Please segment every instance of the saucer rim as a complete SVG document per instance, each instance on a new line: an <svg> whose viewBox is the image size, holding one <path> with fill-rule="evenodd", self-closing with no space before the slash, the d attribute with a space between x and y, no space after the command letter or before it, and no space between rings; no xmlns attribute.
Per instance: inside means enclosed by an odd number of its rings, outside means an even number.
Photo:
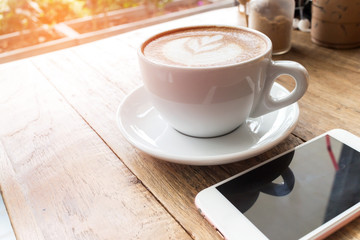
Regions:
<svg viewBox="0 0 360 240"><path fill-rule="evenodd" d="M170 154L165 152L159 148L150 147L138 141L130 134L128 132L123 125L121 120L122 118L120 113L128 100L134 93L141 90L146 91L144 85L140 85L127 94L118 107L116 114L116 119L117 125L123 135L131 145L145 153L159 159L175 163L181 164L202 166L211 165L219 165L231 163L245 160L263 153L268 150L277 145L285 139L286 139L295 128L298 122L300 112L299 107L297 102L275 111L273 112L283 111L289 108L293 108L294 115L292 113L293 122L289 124L289 127L284 130L275 140L252 149L232 153L215 155L193 156L181 156L174 154ZM275 81L274 85L287 93L291 93L286 88ZM182 135L188 138L193 138L192 136ZM176 131L176 135L181 133ZM205 138L200 140L208 140ZM220 138L225 136L220 136Z"/></svg>

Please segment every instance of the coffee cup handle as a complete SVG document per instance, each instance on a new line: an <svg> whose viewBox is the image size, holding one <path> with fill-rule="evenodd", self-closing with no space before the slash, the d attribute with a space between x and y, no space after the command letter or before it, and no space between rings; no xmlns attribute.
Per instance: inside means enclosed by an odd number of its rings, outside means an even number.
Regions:
<svg viewBox="0 0 360 240"><path fill-rule="evenodd" d="M251 117L255 118L265 114L279 109L287 106L299 100L305 93L307 89L308 85L309 74L305 68L300 64L296 62L290 61L271 61L271 62L267 71L267 76L262 96L253 112L252 111ZM296 83L296 85L292 92L287 96L278 100L273 98L270 94L271 89L275 81L280 75L289 75L293 77Z"/></svg>

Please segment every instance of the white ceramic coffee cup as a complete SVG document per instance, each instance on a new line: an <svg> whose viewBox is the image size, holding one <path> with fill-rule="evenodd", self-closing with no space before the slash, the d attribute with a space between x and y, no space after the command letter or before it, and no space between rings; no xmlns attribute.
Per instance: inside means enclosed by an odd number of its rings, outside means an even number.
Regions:
<svg viewBox="0 0 360 240"><path fill-rule="evenodd" d="M223 27L238 28L255 34L265 40L267 44L266 50L255 58L239 63L222 66L194 67L178 66L151 61L143 54L143 49L150 39L155 38L158 34L145 41L138 50L138 58L143 81L151 102L165 120L174 128L184 134L197 137L214 137L226 134L236 129L249 117L257 117L287 106L299 100L305 94L308 84L308 72L301 64L291 61L271 61L272 44L270 39L265 35L255 30L241 27L229 26L216 26ZM283 74L292 76L295 80L297 86L288 96L279 100L273 99L270 95L270 91L276 78ZM209 27L205 26L194 26L193 28Z"/></svg>

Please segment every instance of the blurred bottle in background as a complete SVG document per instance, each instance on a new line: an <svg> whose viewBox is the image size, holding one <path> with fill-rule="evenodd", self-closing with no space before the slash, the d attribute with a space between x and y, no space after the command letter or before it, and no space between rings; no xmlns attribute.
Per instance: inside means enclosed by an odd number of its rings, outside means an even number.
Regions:
<svg viewBox="0 0 360 240"><path fill-rule="evenodd" d="M248 3L249 11L249 27L253 29L257 30L267 35L271 40L273 44L273 54L278 55L283 54L289 51L291 47L291 37L294 14L295 6L295 0L252 0Z"/></svg>

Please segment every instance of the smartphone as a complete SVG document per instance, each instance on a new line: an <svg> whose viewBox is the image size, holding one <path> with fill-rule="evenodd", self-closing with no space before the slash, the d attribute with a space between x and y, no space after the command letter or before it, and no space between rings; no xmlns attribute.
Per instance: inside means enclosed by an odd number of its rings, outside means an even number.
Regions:
<svg viewBox="0 0 360 240"><path fill-rule="evenodd" d="M360 138L344 130L335 129L313 139L293 149L199 192L195 199L195 204L201 213L216 229L225 239L272 239L276 240L307 239L322 239L360 215Z"/></svg>

